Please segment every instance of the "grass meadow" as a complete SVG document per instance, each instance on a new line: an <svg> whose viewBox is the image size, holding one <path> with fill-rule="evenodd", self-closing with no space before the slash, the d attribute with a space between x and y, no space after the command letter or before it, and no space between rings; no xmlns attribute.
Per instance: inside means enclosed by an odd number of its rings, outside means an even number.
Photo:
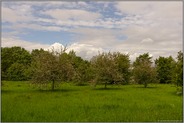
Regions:
<svg viewBox="0 0 184 123"><path fill-rule="evenodd" d="M58 90L53 91L42 91L31 87L28 82L10 82L6 81L1 88L1 118L2 122L58 122L66 122L68 121L73 122L77 121L88 122L92 121L95 122L137 122L137 121L142 122L150 121L154 122L161 121L182 121L183 117L183 110L182 105L183 97L176 94L176 88L172 85L160 85L162 84L154 85L149 85L147 89L140 85L124 85L120 86L114 85L108 85L107 89L103 89L105 85L99 85L95 88L91 86L76 86L68 83L62 84Z"/></svg>

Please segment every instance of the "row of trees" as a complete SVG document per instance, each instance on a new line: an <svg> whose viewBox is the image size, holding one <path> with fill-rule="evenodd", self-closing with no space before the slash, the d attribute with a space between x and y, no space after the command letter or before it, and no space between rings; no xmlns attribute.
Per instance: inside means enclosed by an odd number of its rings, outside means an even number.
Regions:
<svg viewBox="0 0 184 123"><path fill-rule="evenodd" d="M6 48L1 48L1 76L2 80L31 80L32 83L40 87L44 87L50 85L52 90L61 82L74 82L77 84L85 84L86 82L90 82L94 84L104 84L106 89L108 84L123 84L134 83L143 84L145 88L150 83L157 83L155 82L164 83L174 83L178 86L183 86L183 53L180 51L175 61L172 57L159 57L153 64L152 59L148 53L143 54L137 57L135 61L131 64L129 59L129 55L118 52L108 53L102 53L95 56L89 61L84 60L80 57L76 55L74 51L70 51L69 53L65 53L66 49L61 49L61 52L49 51L45 51L42 49L35 49L30 53L23 48L19 47L13 47L9 48L5 47Z"/></svg>

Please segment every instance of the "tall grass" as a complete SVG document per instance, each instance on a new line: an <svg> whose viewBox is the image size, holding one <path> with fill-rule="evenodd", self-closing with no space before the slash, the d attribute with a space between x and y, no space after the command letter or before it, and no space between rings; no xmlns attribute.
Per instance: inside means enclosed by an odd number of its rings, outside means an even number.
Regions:
<svg viewBox="0 0 184 123"><path fill-rule="evenodd" d="M1 107L2 119L3 122L10 122L14 121L19 122L19 121L26 122L32 121L37 122L39 121L44 122L49 121L53 122L62 121L66 122L83 121L90 122L88 121L99 122L125 122L127 121L132 122L141 121L139 122L150 121L182 121L182 96L176 95L176 88L169 85L153 85L148 88L142 88L142 86L136 85L110 86L108 86L108 89L103 89L103 86L98 86L95 88L88 86L76 86L68 84L64 84L57 90L53 92L49 91L40 91L36 89L31 88L27 82L4 82L2 89L2 103Z"/></svg>

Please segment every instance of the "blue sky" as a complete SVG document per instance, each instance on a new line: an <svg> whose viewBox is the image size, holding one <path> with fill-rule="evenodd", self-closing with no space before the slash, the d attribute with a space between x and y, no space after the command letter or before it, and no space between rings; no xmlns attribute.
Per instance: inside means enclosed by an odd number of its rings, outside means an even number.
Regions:
<svg viewBox="0 0 184 123"><path fill-rule="evenodd" d="M64 45L68 45L69 49L74 49L79 56L88 59L99 52L108 51L119 51L123 53L129 53L131 59L135 59L135 57L145 52L149 52L155 58L160 55L165 56L173 55L175 57L178 51L182 49L182 1L174 2L160 2L130 1L132 2L124 1L105 2L103 1L90 1L86 2L82 1L71 2L49 1L42 2L26 1L7 2L3 1L2 4L2 47L20 46L25 48L30 51L33 49L47 48L56 42L60 43Z"/></svg>

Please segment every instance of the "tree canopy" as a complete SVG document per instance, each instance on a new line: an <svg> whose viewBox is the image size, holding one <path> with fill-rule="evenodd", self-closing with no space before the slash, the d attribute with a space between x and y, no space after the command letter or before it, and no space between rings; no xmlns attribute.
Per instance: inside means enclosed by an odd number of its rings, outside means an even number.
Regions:
<svg viewBox="0 0 184 123"><path fill-rule="evenodd" d="M145 86L143 87L147 87L148 83L156 83L157 81L156 75L157 75L156 71L154 67L152 67L152 63L151 61L152 57L150 57L148 53L145 53L136 58L135 62L133 64L133 76L135 83L142 84Z"/></svg>
<svg viewBox="0 0 184 123"><path fill-rule="evenodd" d="M82 85L90 83L97 84L104 84L105 89L108 84L128 84L133 83L144 84L144 88L150 83L158 83L158 79L160 83L173 83L178 86L183 87L183 52L179 51L176 60L170 56L168 57L163 57L161 56L155 60L155 66L152 61L152 57L150 57L149 53L145 53L141 55L139 55L133 63L130 62L129 55L118 52L104 52L92 57L89 61L85 60L80 57L76 55L75 51L65 52L66 48L60 50L60 52L55 52L54 49L51 51L46 51L42 49L35 49L30 52L20 47L9 47L1 48L1 76L2 80L13 80L17 81L26 80L32 80L32 83L37 86L42 88L43 87L50 86L50 90L54 90L57 85L62 82L72 82L78 85Z"/></svg>
<svg viewBox="0 0 184 123"><path fill-rule="evenodd" d="M155 63L158 75L157 78L159 79L160 83L171 83L172 81L172 76L175 64L175 63L174 59L170 56L171 57L162 57L160 56L159 58L155 60Z"/></svg>
<svg viewBox="0 0 184 123"><path fill-rule="evenodd" d="M27 77L23 75L23 71L27 71L25 70L30 66L31 62L31 56L29 52L23 48L15 46L10 48L7 47L3 48L1 46L1 62L2 80L25 80L26 78Z"/></svg>
<svg viewBox="0 0 184 123"><path fill-rule="evenodd" d="M96 83L104 83L106 89L107 84L110 83L121 83L126 82L130 79L128 79L129 72L129 68L130 64L129 57L128 55L122 54L118 52L110 53L111 52L107 53L103 53L96 56L91 59L91 64L95 71L95 79Z"/></svg>

